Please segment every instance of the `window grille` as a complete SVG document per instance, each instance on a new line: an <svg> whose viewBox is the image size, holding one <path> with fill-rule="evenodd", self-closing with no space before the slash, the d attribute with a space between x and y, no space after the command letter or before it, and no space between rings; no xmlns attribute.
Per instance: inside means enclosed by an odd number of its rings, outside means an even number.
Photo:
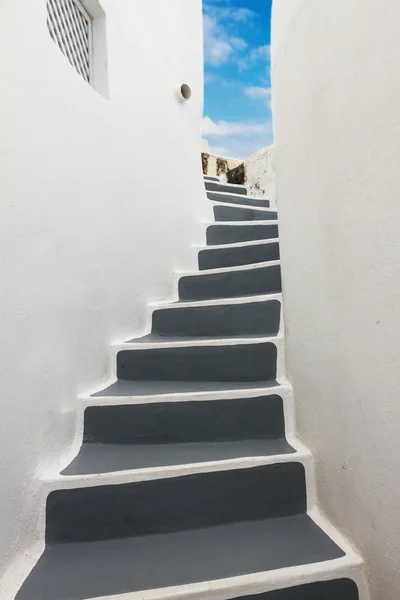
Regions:
<svg viewBox="0 0 400 600"><path fill-rule="evenodd" d="M79 0L47 0L47 22L49 33L54 41L76 70L88 83L92 83L92 22L91 18Z"/></svg>

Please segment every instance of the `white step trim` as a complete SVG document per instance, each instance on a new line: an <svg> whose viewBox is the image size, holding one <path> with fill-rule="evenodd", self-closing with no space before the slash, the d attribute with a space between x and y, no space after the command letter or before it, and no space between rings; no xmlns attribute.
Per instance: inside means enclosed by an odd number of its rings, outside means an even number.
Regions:
<svg viewBox="0 0 400 600"><path fill-rule="evenodd" d="M282 304L282 293L272 293L269 294L241 297L222 298L209 300L189 301L165 302L167 303L159 302L149 304L150 307L156 310L187 308L204 307L210 306L237 305L258 302L262 302L274 300L279 300Z"/></svg>
<svg viewBox="0 0 400 600"><path fill-rule="evenodd" d="M70 489L116 485L120 485L145 481L159 480L186 476L196 474L205 474L215 472L223 472L232 470L253 468L263 466L296 462L303 465L307 473L311 467L311 453L307 452L297 452L290 454L280 454L267 456L241 457L222 460L213 460L196 463L185 463L178 465L162 466L94 474L68 475L61 475L49 472L42 480L48 488L48 493L60 489Z"/></svg>
<svg viewBox="0 0 400 600"><path fill-rule="evenodd" d="M280 265L280 260L273 261L268 261L257 263L253 263L244 265L240 265L231 267L227 267L212 269L203 270L199 271L185 272L175 271L175 273L181 276L204 276L212 274L224 273L244 271L259 269L266 267L271 267Z"/></svg>
<svg viewBox="0 0 400 600"><path fill-rule="evenodd" d="M342 558L321 562L302 565L235 577L173 587L135 592L120 595L106 596L99 598L93 598L84 600L228 600L235 598L249 596L249 600L254 595L316 582L350 578L362 585L363 568L361 559L353 553ZM360 596L360 600L368 600L365 594Z"/></svg>
<svg viewBox="0 0 400 600"><path fill-rule="evenodd" d="M233 208L237 208L255 211L258 212L270 212L277 213L277 208L263 207L250 205L234 204L226 202L220 202L208 199L212 206L220 206ZM225 223L222 221L217 221L217 223Z"/></svg>
<svg viewBox="0 0 400 600"><path fill-rule="evenodd" d="M171 338L162 339L149 342L149 341L132 340L128 340L123 342L115 342L110 345L116 352L129 350L136 351L136 350L145 351L149 349L188 348L193 347L220 347L250 345L254 346L267 343L274 343L277 347L283 340L283 334L279 334L274 336L270 336L260 335L262 336L214 337L205 338L193 336L186 339L175 340Z"/></svg>
<svg viewBox="0 0 400 600"><path fill-rule="evenodd" d="M216 225L219 226L245 226L264 225L262 226L278 225L278 219L273 220L272 220L248 221L250 220L242 221L200 221L201 224L208 226ZM237 206L236 204L232 206Z"/></svg>
<svg viewBox="0 0 400 600"><path fill-rule="evenodd" d="M80 395L79 400L83 409L90 406L102 406L132 404L144 404L185 402L186 400L195 401L206 401L247 398L272 395L276 394L281 396L285 396L292 390L288 384L266 386L260 385L259 387L249 388L244 386L240 388L228 390L216 390L204 391L155 393L150 395L142 395L138 394L121 396L94 396L116 382L115 377L108 381L99 389L94 389L89 393Z"/></svg>
<svg viewBox="0 0 400 600"><path fill-rule="evenodd" d="M266 245L274 243L279 243L279 238L267 238L269 239L254 240L243 242L237 242L229 244L222 244L215 246L208 245L206 246L191 246L200 251L206 250L210 251L218 249L225 249L244 248L253 246L257 246Z"/></svg>
<svg viewBox="0 0 400 600"><path fill-rule="evenodd" d="M99 597L86 598L83 600L229 600L240 597L247 597L252 600L253 596L267 592L299 586L322 581L327 581L339 579L352 579L358 586L361 600L371 600L365 581L363 562L359 555L350 547L347 541L341 536L342 542L341 546L347 550L345 556L334 560L284 568L234 577L178 586ZM3 587L0 593L0 600L10 600L14 598L22 583L37 562L44 549L44 543L38 542L28 552L24 553L14 562L13 567L8 570L2 580Z"/></svg>

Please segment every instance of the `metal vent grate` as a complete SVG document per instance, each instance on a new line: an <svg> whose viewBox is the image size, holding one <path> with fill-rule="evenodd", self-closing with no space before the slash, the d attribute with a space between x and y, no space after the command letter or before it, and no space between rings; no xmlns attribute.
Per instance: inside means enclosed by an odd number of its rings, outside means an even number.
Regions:
<svg viewBox="0 0 400 600"><path fill-rule="evenodd" d="M92 80L92 22L90 17L81 3L77 0L47 0L47 23L49 32L52 38L57 44L62 52L77 71L89 84Z"/></svg>

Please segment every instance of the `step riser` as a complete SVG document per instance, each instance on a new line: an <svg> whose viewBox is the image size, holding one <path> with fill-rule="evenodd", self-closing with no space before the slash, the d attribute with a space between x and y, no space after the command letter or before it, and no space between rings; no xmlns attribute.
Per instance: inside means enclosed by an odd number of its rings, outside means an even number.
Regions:
<svg viewBox="0 0 400 600"><path fill-rule="evenodd" d="M250 440L277 439L285 437L283 403L281 397L277 395L250 398L196 402L190 401L174 403L88 407L85 411L84 422L84 442L110 444L164 444Z"/></svg>
<svg viewBox="0 0 400 600"><path fill-rule="evenodd" d="M104 486L55 491L49 495L47 503L47 516L46 543L78 542L122 538L197 529L244 521L251 521L306 513L306 492L304 467L299 463L292 462L250 469L217 472L113 486Z"/></svg>
<svg viewBox="0 0 400 600"><path fill-rule="evenodd" d="M281 292L281 282L280 265L241 271L233 271L222 273L216 273L198 276L190 276L182 277L179 282L179 298L182 300L202 300L235 297L247 296Z"/></svg>
<svg viewBox="0 0 400 600"><path fill-rule="evenodd" d="M277 211L266 211L247 208L228 206L214 206L213 208L215 221L219 222L230 221L260 221L277 220Z"/></svg>
<svg viewBox="0 0 400 600"><path fill-rule="evenodd" d="M278 238L278 225L254 225L250 226L242 225L233 226L223 225L212 225L208 227L206 232L208 245L216 245L260 240L267 239L273 239Z"/></svg>
<svg viewBox="0 0 400 600"><path fill-rule="evenodd" d="M259 199L252 197L247 197L241 196L239 197L231 195L222 195L216 192L207 192L208 199L213 201L232 204L236 204L248 206L252 207L265 208L269 208L270 204L270 201L266 199Z"/></svg>
<svg viewBox="0 0 400 600"><path fill-rule="evenodd" d="M274 591L256 595L236 597L232 600L241 600L245 598L252 600L359 600L359 595L357 586L354 581L347 579L341 579L314 583L296 587Z"/></svg>
<svg viewBox="0 0 400 600"><path fill-rule="evenodd" d="M232 190L232 186L217 182L205 181L205 187L207 191L221 192L238 194L241 195L246 196L248 192L246 188L241 186L235 187Z"/></svg>
<svg viewBox="0 0 400 600"><path fill-rule="evenodd" d="M278 334L280 323L280 302L276 300L270 301L228 305L220 305L201 307L183 308L168 310L158 310L153 313L153 322L152 333L163 336L185 336L189 337L196 336L227 336L261 334L274 335Z"/></svg>
<svg viewBox="0 0 400 600"><path fill-rule="evenodd" d="M118 379L161 381L255 381L272 380L276 378L276 370L277 350L275 345L271 343L262 343L258 344L249 344L225 346L199 346L138 350L130 350L122 351L117 354L117 375Z"/></svg>
<svg viewBox="0 0 400 600"><path fill-rule="evenodd" d="M205 182L210 181L218 182L221 180L217 177L213 176L203 176L203 178Z"/></svg>
<svg viewBox="0 0 400 600"><path fill-rule="evenodd" d="M250 246L238 248L229 248L206 250L199 251L199 269L202 270L217 268L231 267L270 261L279 260L280 256L279 249L279 242L266 244Z"/></svg>

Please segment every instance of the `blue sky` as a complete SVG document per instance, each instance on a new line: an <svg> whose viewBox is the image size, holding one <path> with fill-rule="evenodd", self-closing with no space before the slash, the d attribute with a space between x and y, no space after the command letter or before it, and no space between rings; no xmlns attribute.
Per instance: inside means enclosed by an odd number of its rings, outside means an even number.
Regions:
<svg viewBox="0 0 400 600"><path fill-rule="evenodd" d="M203 126L203 137L208 140L211 152L224 156L236 158L246 158L261 148L272 143L272 131L270 101L270 27L272 0L203 0L204 29L205 77L205 92Z"/></svg>

